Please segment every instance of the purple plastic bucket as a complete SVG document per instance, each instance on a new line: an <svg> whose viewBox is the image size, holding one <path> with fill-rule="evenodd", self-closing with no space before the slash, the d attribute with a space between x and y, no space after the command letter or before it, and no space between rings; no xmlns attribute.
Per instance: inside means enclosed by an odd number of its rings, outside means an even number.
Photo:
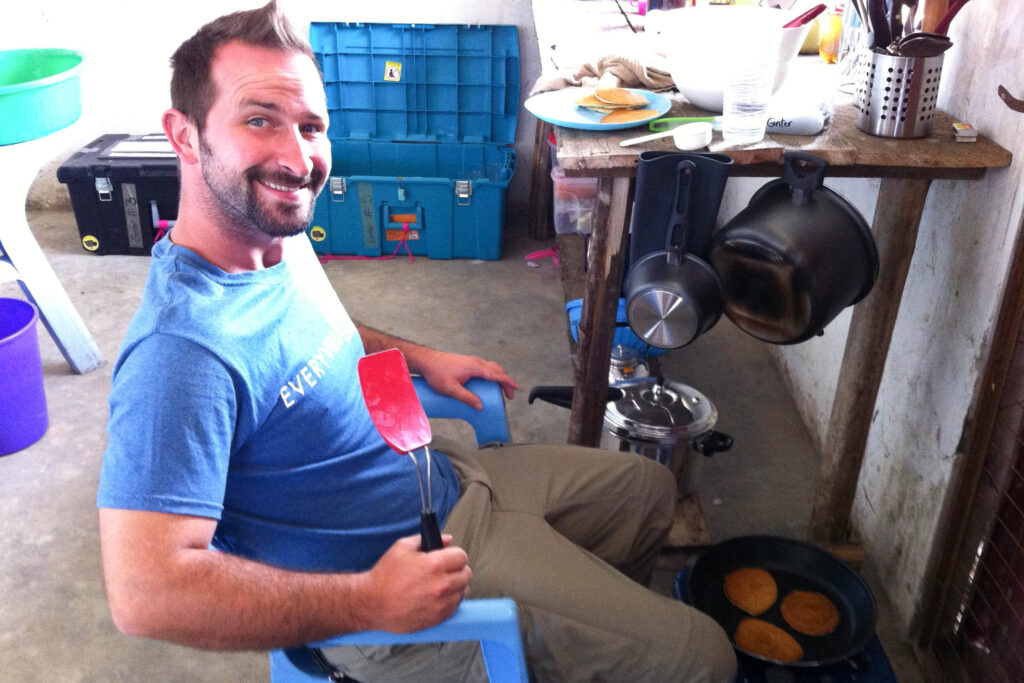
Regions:
<svg viewBox="0 0 1024 683"><path fill-rule="evenodd" d="M48 428L48 420L36 326L38 312L35 306L25 301L9 298L0 298L0 456L16 452L31 445L41 438Z"/></svg>

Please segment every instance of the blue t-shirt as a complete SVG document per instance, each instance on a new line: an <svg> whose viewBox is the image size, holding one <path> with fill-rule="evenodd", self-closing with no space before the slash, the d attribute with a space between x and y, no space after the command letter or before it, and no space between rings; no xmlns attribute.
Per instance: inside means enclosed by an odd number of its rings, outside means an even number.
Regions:
<svg viewBox="0 0 1024 683"><path fill-rule="evenodd" d="M396 454L376 432L362 398L355 363L365 353L357 330L337 298L303 234L286 240L284 260L269 269L227 274L192 251L165 239L154 245L150 271L139 310L131 322L113 373L107 450L104 455L97 501L99 507L155 511L218 519L214 547L279 566L311 570L352 571L368 569L399 536L418 533L421 502L415 467L408 456ZM442 525L460 490L452 466L442 455L433 453L433 504Z"/></svg>

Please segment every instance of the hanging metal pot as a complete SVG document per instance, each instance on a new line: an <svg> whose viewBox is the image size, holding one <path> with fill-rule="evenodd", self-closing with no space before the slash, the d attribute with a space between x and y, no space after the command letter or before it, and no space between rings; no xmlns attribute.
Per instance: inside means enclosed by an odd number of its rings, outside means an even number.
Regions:
<svg viewBox="0 0 1024 683"><path fill-rule="evenodd" d="M725 303L722 288L717 275L708 263L687 251L692 232L690 213L691 191L697 166L690 158L677 162L675 189L665 236L664 250L649 253L632 265L623 287L626 304L626 316L632 330L645 344L664 349L676 348L686 345L708 330L719 320Z"/></svg>
<svg viewBox="0 0 1024 683"><path fill-rule="evenodd" d="M823 185L828 163L814 155L789 151L783 156L784 177L767 183L754 194L746 208L713 235L708 257L725 290L725 314L742 330L763 341L779 344L799 343L819 334L843 309L863 299L870 292L878 275L878 252L867 221L845 198Z"/></svg>

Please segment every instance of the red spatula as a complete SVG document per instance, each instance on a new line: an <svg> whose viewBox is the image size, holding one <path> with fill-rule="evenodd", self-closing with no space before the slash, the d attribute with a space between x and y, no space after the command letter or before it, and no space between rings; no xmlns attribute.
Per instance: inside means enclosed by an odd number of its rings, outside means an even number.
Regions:
<svg viewBox="0 0 1024 683"><path fill-rule="evenodd" d="M431 473L431 461L428 445L432 438L430 426L414 388L403 354L396 348L361 357L358 362L358 371L362 393L372 421L385 442L398 453L409 456L416 468L421 497L421 546L425 552L443 547L435 511L432 506ZM426 464L426 484L414 451L423 448Z"/></svg>

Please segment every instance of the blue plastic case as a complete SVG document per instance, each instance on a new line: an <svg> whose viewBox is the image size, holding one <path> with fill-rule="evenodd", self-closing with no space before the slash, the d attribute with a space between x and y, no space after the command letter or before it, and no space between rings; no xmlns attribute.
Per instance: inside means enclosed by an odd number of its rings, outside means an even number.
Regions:
<svg viewBox="0 0 1024 683"><path fill-rule="evenodd" d="M436 258L500 259L507 189L515 167L514 139L519 105L519 58L516 26L421 25L313 22L310 27L310 40L323 74L330 118L328 134L332 142L332 175L321 195L308 233L316 251L327 254L377 256L393 253L404 238L411 253Z"/></svg>

